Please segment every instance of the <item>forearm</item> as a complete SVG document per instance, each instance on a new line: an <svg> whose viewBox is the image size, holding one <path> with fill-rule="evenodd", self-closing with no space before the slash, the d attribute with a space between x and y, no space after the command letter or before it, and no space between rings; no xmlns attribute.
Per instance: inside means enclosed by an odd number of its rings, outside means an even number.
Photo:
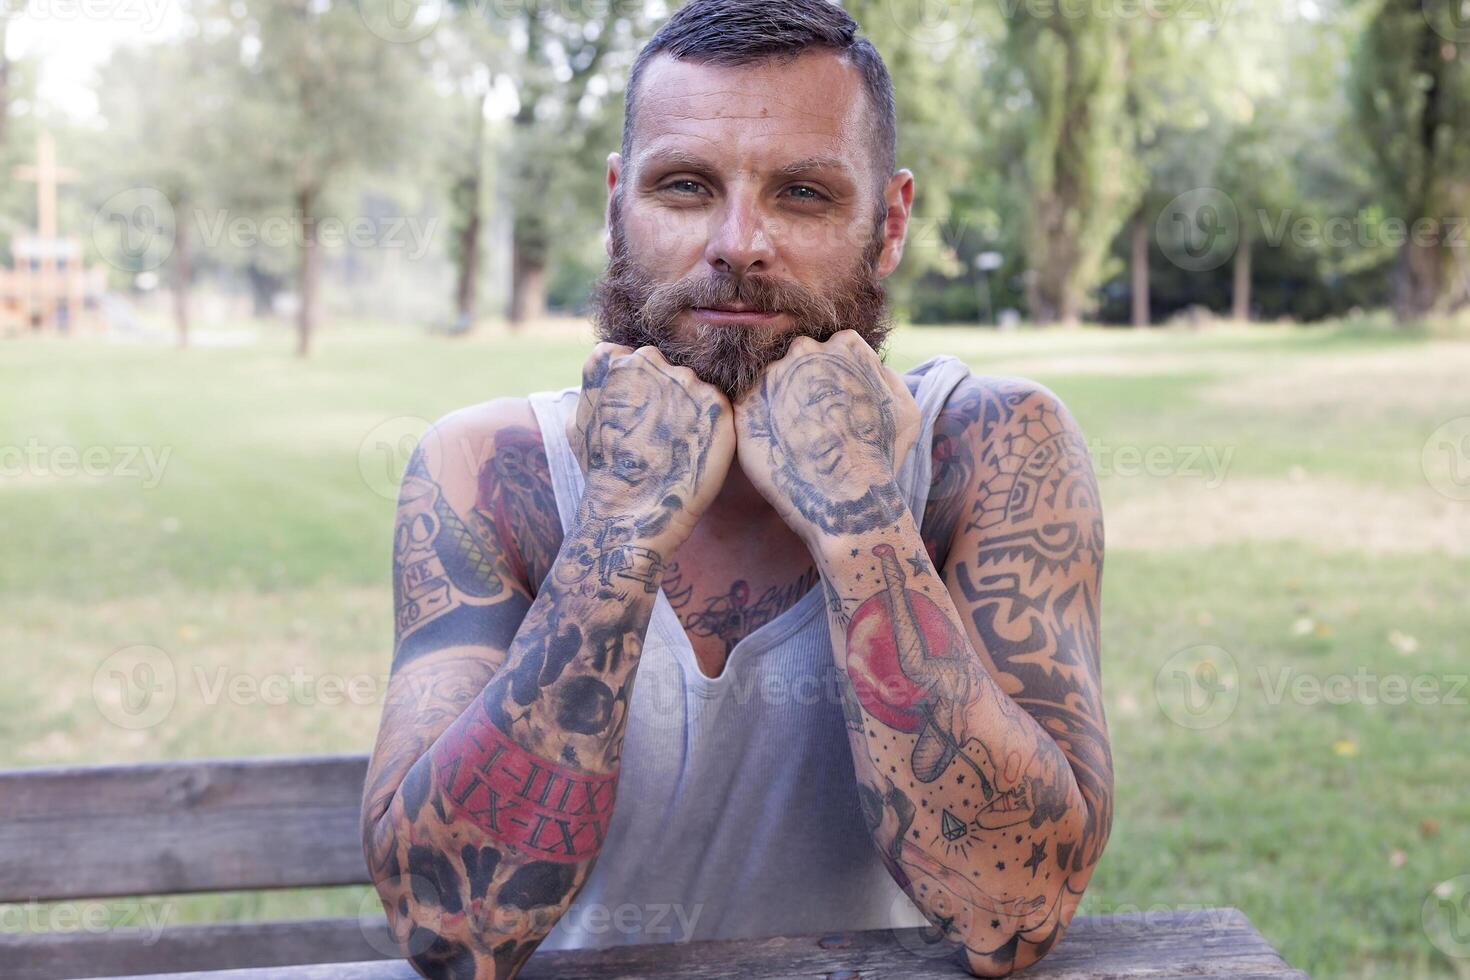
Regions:
<svg viewBox="0 0 1470 980"><path fill-rule="evenodd" d="M1000 688L973 647L948 590L932 566L911 515L905 508L893 521L860 533L821 535L807 541L826 582L834 651L844 687L844 703L865 819L891 872L925 914L966 950L966 965L976 972L1002 974L1038 958L1065 925L1078 898L1067 890L1069 856L1082 836L1086 807L1069 765L1055 741ZM1031 956L1014 952L1019 936Z"/></svg>
<svg viewBox="0 0 1470 980"><path fill-rule="evenodd" d="M575 531L569 532L542 589L516 633L501 668L408 770L385 815L371 832L379 885L396 935L421 973L504 980L515 972L562 915L583 883L604 841L611 814L633 680L664 564L663 544L632 538L623 522L593 519L583 512ZM465 972L443 971L446 960Z"/></svg>

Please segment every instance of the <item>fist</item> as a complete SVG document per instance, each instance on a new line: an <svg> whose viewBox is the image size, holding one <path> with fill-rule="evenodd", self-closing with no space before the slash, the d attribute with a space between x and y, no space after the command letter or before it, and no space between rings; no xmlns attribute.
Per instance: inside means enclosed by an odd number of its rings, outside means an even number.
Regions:
<svg viewBox="0 0 1470 980"><path fill-rule="evenodd" d="M733 411L723 392L701 381L690 369L671 366L653 345L636 349L600 342L584 366L582 388L575 416L567 422L567 436L587 480L583 506L589 516L623 526L621 537L657 542L671 550L686 539L721 488L735 454Z"/></svg>
<svg viewBox="0 0 1470 980"><path fill-rule="evenodd" d="M906 504L896 484L897 473L918 436L921 412L901 377L884 364L855 331L845 330L820 343L805 336L797 339L786 356L768 367L760 383L734 405L740 465L751 481L799 536L810 542L814 534L841 535L859 533L892 521Z"/></svg>

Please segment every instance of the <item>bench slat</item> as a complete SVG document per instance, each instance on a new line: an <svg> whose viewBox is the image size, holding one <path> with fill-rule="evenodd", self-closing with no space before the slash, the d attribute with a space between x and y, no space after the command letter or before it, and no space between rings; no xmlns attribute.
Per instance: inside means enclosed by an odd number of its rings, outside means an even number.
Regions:
<svg viewBox="0 0 1470 980"><path fill-rule="evenodd" d="M360 799L367 766L366 755L275 759L210 760L113 767L54 767L0 772L0 901L28 901L368 883L368 874L360 847Z"/></svg>
<svg viewBox="0 0 1470 980"><path fill-rule="evenodd" d="M107 973L119 976L151 973L220 970L229 968L353 962L400 957L381 916L374 919L337 918L285 921L182 925L170 927L155 935L143 929L129 928L100 932L0 933L0 960L6 980L61 980Z"/></svg>
<svg viewBox="0 0 1470 980"><path fill-rule="evenodd" d="M873 931L842 936L621 947L602 951L547 952L534 955L521 975L526 980L606 980L610 977L667 980L767 980L837 976L845 969L866 977L903 977L909 980L956 980L966 975L947 959L926 957L914 951L924 949L923 930ZM1079 918L1057 948L1025 976L1075 980L1196 980L1228 977L1237 980L1307 980L1306 974L1290 969L1237 909L1213 909L1183 912ZM417 980L417 975L407 964L397 961L348 963L214 972L156 974L134 980Z"/></svg>

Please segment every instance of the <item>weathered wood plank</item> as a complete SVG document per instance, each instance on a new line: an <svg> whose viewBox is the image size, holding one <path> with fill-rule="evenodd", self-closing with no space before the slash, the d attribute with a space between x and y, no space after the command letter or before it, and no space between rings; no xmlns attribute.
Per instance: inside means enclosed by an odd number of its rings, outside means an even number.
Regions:
<svg viewBox="0 0 1470 980"><path fill-rule="evenodd" d="M104 932L32 933L0 933L0 974L8 980L63 980L105 973L119 976L162 972L213 971L235 968L338 963L400 958L382 916L372 919L346 918L210 924L174 926L156 934L144 929L114 929Z"/></svg>
<svg viewBox="0 0 1470 980"><path fill-rule="evenodd" d="M125 766L43 768L0 772L0 902L366 883L368 876L359 843L360 797L366 770L365 755L273 759L214 760Z"/></svg>
<svg viewBox="0 0 1470 980"><path fill-rule="evenodd" d="M548 952L533 956L522 975L527 980L636 980L770 980L836 978L843 980L953 980L966 974L946 959L923 955L923 930L886 930L839 936L624 947L600 951ZM1080 918L1051 955L1024 976L1046 980L1190 980L1228 977L1237 980L1306 980L1305 974L1290 969L1240 912L1230 908L1184 912ZM137 980L415 980L417 974L402 961L283 967L238 971L155 974Z"/></svg>

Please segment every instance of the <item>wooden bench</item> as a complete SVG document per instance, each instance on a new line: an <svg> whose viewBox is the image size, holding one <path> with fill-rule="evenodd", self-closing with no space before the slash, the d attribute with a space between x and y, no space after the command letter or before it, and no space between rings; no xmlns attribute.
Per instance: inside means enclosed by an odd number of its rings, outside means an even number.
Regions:
<svg viewBox="0 0 1470 980"><path fill-rule="evenodd" d="M369 883L359 845L359 801L367 763L362 755L284 759L218 760L110 767L63 767L0 772L0 902L31 903ZM13 980L138 976L222 980L411 980L418 975L398 958L376 901L368 901L362 917L167 926L160 930L133 925L0 933L0 975ZM836 936L627 947L601 951L547 952L535 955L522 975L530 980L654 977L743 979L801 977L853 980L953 978L964 975L946 960L926 955L923 930L883 931ZM1238 910L1208 910L1079 918L1056 950L1026 976L1075 978L1172 977L1299 978Z"/></svg>

